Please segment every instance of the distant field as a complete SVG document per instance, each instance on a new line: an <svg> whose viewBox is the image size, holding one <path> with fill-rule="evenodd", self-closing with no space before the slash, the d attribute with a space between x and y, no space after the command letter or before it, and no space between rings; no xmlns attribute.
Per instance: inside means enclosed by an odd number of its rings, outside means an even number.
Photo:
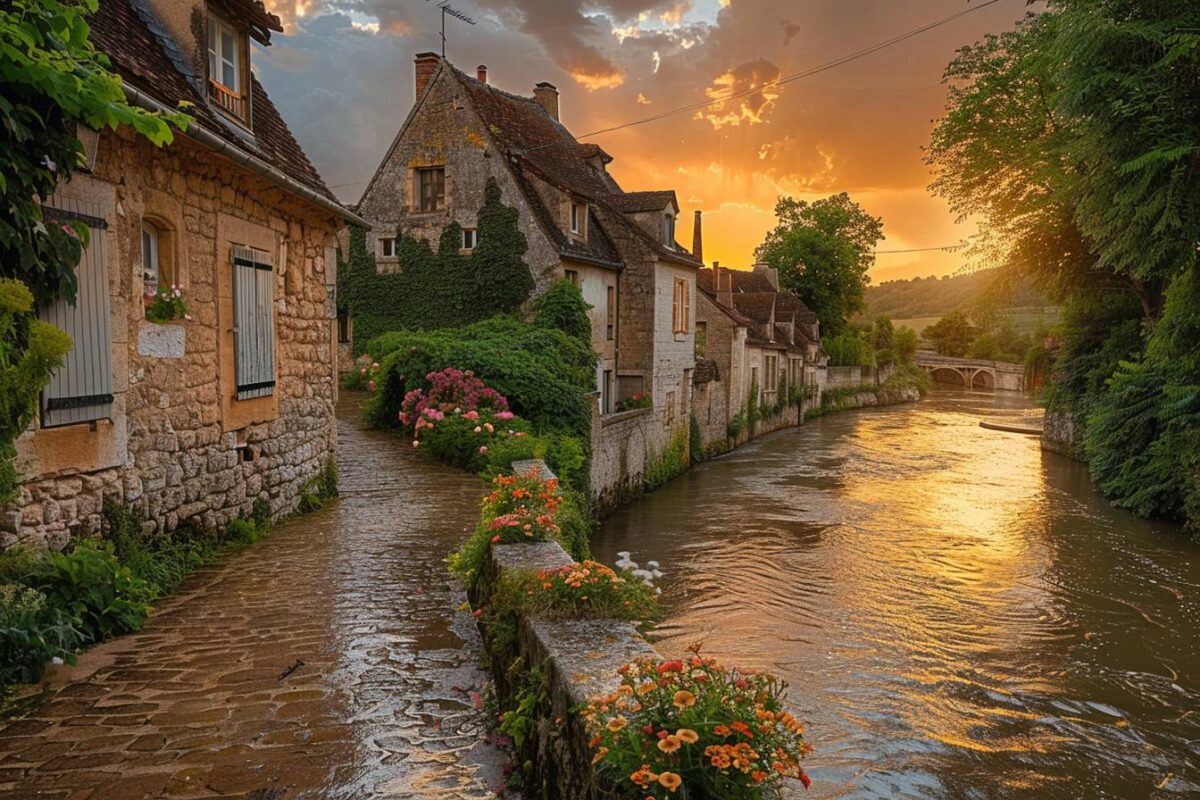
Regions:
<svg viewBox="0 0 1200 800"><path fill-rule="evenodd" d="M1042 325L1049 326L1058 320L1059 308L1052 306L1045 307L1025 307L1009 309L1004 315L1009 319L1020 334L1033 333ZM940 318L939 316L902 319L897 318L892 320L895 327L908 326L919 334L928 326L936 323Z"/></svg>

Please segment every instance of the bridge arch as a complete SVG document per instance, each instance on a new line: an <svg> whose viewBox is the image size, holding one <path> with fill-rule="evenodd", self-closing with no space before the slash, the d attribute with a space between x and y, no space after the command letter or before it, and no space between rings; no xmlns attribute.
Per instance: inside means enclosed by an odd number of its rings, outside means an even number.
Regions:
<svg viewBox="0 0 1200 800"><path fill-rule="evenodd" d="M929 368L929 373L933 381L937 383L959 386L969 389L969 384L967 376L959 369L955 367L939 366Z"/></svg>
<svg viewBox="0 0 1200 800"><path fill-rule="evenodd" d="M989 393L995 393L996 385L995 373L989 369L977 369L971 377L970 390Z"/></svg>

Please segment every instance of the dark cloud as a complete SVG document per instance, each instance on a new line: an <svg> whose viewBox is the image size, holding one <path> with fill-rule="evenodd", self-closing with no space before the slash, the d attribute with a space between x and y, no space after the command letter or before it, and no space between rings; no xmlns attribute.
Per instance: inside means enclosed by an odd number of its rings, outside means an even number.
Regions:
<svg viewBox="0 0 1200 800"><path fill-rule="evenodd" d="M814 196L847 190L884 220L890 247L940 245L963 237L942 204L924 191L930 179L919 153L944 102L941 73L959 46L1011 25L1024 11L1024 0L1001 3L879 53L806 79L771 88L773 78L793 74L969 7L967 0L813 0L788 4L784 21L774 0L606 0L455 0L455 6L479 20L477 26L451 25L448 55L464 70L488 63L493 84L527 95L538 80L549 80L560 87L563 121L579 135L683 106L712 102L711 106L594 138L617 158L610 168L627 189L676 188L683 202L706 209L706 251L728 263L744 263L773 220L771 210L778 193ZM291 27L257 60L267 88L317 166L331 184L363 180L370 176L412 104L412 55L438 48L436 5L409 0L267 0ZM345 199L355 201L364 186L358 184L336 190ZM917 271L939 272L941 264L921 261ZM895 275L896 263L881 261L879 269ZM728 94L758 87L746 96L729 101ZM363 32L377 22L379 33Z"/></svg>

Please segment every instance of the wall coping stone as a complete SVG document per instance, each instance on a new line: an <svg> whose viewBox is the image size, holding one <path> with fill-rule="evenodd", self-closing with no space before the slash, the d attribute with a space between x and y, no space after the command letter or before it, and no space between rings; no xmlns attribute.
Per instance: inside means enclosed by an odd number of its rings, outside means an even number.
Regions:
<svg viewBox="0 0 1200 800"><path fill-rule="evenodd" d="M643 639L631 623L619 620L593 619L549 619L533 617L523 620L523 631L531 663L549 663L551 670L551 694L563 693L568 707L574 707L597 695L615 691L621 679L617 672L618 667L644 657L659 657L653 647Z"/></svg>
<svg viewBox="0 0 1200 800"><path fill-rule="evenodd" d="M653 412L653 408L637 408L601 416L601 426L605 427L638 418L644 416L648 416Z"/></svg>
<svg viewBox="0 0 1200 800"><path fill-rule="evenodd" d="M492 556L497 574L507 571L535 571L558 568L571 565L575 562L557 541L541 541L539 542L522 542L492 545Z"/></svg>

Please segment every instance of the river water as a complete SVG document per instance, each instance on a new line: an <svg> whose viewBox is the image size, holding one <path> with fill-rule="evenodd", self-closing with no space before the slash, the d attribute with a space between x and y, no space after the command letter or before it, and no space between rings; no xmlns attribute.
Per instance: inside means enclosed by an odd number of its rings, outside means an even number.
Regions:
<svg viewBox="0 0 1200 800"><path fill-rule="evenodd" d="M833 415L772 435L697 468L608 518L592 549L611 564L620 550L663 563L665 618L657 629L660 652L675 654L695 641L726 662L770 670L789 681L793 707L808 724L812 791L790 786L788 796L868 798L1194 798L1200 796L1200 548L1186 541L1175 526L1149 523L1112 508L1092 488L1082 465L1040 450L1036 438L979 428L981 418L1008 419L1031 412L1024 400L938 392L919 404Z"/></svg>

